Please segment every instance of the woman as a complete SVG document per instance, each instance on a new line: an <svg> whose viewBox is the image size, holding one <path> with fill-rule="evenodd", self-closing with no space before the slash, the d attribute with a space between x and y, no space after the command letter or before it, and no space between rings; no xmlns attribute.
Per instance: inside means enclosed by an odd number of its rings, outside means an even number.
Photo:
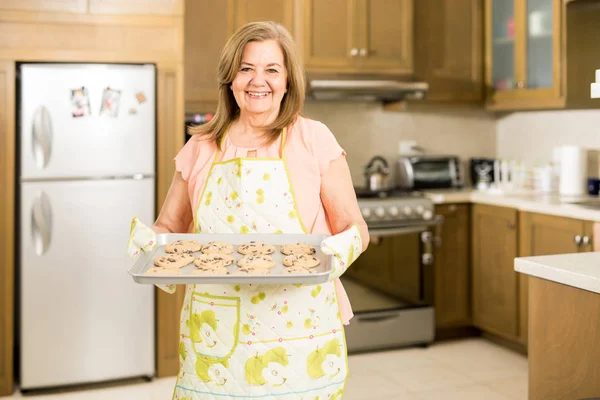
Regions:
<svg viewBox="0 0 600 400"><path fill-rule="evenodd" d="M310 233L333 234L320 245L324 252L335 255L334 270L328 283L315 286L291 285L187 285L181 318L180 369L173 399L238 399L242 398L287 399L341 399L348 370L343 326L352 316L345 293L338 278L368 245L367 227L360 213L344 153L332 134L323 124L300 116L305 90L303 73L290 35L282 26L271 22L249 23L239 29L226 44L219 63L220 98L215 118L207 124L193 129L194 135L175 158L176 172L166 200L151 231L134 218L129 251L132 256L154 244L153 232L186 232L191 224L194 232L235 233ZM173 286L162 289L172 292Z"/></svg>

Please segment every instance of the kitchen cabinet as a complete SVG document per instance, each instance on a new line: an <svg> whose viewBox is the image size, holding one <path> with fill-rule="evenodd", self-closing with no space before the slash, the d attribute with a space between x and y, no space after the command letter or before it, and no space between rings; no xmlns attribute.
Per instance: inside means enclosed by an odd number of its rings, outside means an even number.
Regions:
<svg viewBox="0 0 600 400"><path fill-rule="evenodd" d="M14 375L13 371L14 317L14 297L15 257L14 250L15 240L14 235L15 215L14 193L11 189L15 187L15 129L15 63L8 61L0 61L0 187L5 188L0 198L0 257L0 397L12 394Z"/></svg>
<svg viewBox="0 0 600 400"><path fill-rule="evenodd" d="M483 52L483 0L417 0L414 5L414 59L415 79L429 84L426 101L438 103L471 103L482 104L484 99Z"/></svg>
<svg viewBox="0 0 600 400"><path fill-rule="evenodd" d="M516 341L518 336L518 283L517 274L514 270L513 260L517 256L518 240L518 213L515 209L503 207L475 204L472 210L472 272L473 276L472 287L472 298L473 322L476 327L505 339Z"/></svg>
<svg viewBox="0 0 600 400"><path fill-rule="evenodd" d="M304 22L303 47L305 67L308 72L353 73L367 73L413 74L413 0L331 0L327 1L315 0L306 0L304 4Z"/></svg>
<svg viewBox="0 0 600 400"><path fill-rule="evenodd" d="M538 256L560 254L566 254L592 251L592 237L593 223L589 221L528 212L521 212L519 220L520 225L519 230L520 237L519 252L520 257ZM524 274L519 274L519 324L521 328L519 334L519 341L526 344L528 340L528 277Z"/></svg>
<svg viewBox="0 0 600 400"><path fill-rule="evenodd" d="M470 325L471 319L470 270L470 204L445 204L436 206L435 213L444 217L444 222L441 229L440 237L441 241L435 250L434 259L435 270L434 275L434 303L436 314L436 328L447 328L462 327Z"/></svg>
<svg viewBox="0 0 600 400"><path fill-rule="evenodd" d="M185 5L186 9L185 16L185 105L186 112L215 112L218 96L217 68L221 52L229 37L241 26L252 21L272 20L283 25L293 34L294 26L294 2L290 0L230 0L224 1L196 0L187 0Z"/></svg>
<svg viewBox="0 0 600 400"><path fill-rule="evenodd" d="M564 8L562 0L485 0L486 44L485 48L486 64L487 108L491 110L500 110L560 108L565 106L565 83L563 70L566 64L565 57Z"/></svg>
<svg viewBox="0 0 600 400"><path fill-rule="evenodd" d="M109 14L113 15L132 14L142 15L143 14L157 14L184 15L184 0L89 0L89 12L92 14Z"/></svg>

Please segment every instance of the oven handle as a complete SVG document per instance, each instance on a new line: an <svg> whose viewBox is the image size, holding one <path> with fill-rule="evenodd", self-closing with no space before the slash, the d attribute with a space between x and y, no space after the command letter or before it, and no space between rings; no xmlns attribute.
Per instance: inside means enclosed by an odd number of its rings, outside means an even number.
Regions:
<svg viewBox="0 0 600 400"><path fill-rule="evenodd" d="M434 226L440 226L444 220L443 216L436 215L431 221L421 222L415 223L401 227L395 228L385 228L369 229L369 235L375 237L386 237L414 233L418 233L423 232Z"/></svg>

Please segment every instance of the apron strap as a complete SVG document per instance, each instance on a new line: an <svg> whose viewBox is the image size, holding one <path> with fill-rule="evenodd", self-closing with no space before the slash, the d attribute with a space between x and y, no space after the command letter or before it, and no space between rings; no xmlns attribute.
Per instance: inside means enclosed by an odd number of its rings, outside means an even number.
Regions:
<svg viewBox="0 0 600 400"><path fill-rule="evenodd" d="M280 148L280 158L283 159L284 157L284 152L286 137L287 132L287 128L283 128L282 132ZM218 162L220 162L219 157L221 153L220 149L228 133L227 130L224 135L221 137L219 145L218 144L217 149L213 163Z"/></svg>

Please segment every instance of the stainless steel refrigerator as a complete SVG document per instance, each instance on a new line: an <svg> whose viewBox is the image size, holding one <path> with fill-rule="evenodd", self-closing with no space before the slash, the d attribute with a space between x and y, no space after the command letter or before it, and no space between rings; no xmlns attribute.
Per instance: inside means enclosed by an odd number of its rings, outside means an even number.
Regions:
<svg viewBox="0 0 600 400"><path fill-rule="evenodd" d="M131 262L126 251L131 218L136 215L149 225L155 218L155 163L156 113L155 92L156 72L154 65L32 63L19 65L17 77L18 97L18 234L18 332L20 385L22 390L96 382L139 376L153 376L155 369L154 292L152 286L135 284L126 272Z"/></svg>

